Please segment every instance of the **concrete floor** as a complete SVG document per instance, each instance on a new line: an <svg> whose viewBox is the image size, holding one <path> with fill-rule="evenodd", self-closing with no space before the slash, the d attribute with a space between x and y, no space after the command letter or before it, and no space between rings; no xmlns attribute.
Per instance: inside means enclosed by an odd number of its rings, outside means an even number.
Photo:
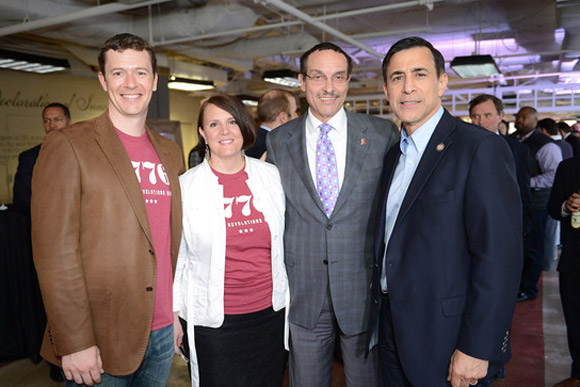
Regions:
<svg viewBox="0 0 580 387"><path fill-rule="evenodd" d="M556 270L543 273L543 328L545 376L545 386L552 386L559 381L568 377L570 369L570 361L558 288L558 278ZM23 359L0 367L0 386L5 387L63 387L64 383L53 382L49 377L49 369L45 362L34 365L29 359ZM168 385L170 387L185 387L190 385L186 363L177 355L174 359L173 366ZM523 375L517 375L512 372L505 381L497 383L498 386L523 386L518 381L523 379ZM344 386L342 375L338 375L334 378L339 382L334 383L334 387ZM340 364L335 364L335 374L340 371ZM525 353L517 356L532 356L534 353ZM533 348L525 351L536 352ZM517 331L511 334L516 335Z"/></svg>

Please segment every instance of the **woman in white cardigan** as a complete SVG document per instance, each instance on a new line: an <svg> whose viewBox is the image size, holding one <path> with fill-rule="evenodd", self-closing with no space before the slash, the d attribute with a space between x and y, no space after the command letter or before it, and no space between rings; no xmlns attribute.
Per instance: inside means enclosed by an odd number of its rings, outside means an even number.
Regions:
<svg viewBox="0 0 580 387"><path fill-rule="evenodd" d="M177 316L186 320L193 386L281 386L284 374L287 333L285 325L288 302L288 284L283 257L283 242L285 199L278 171L275 166L245 156L242 150L252 147L256 137L256 128L251 115L239 99L225 95L216 95L208 99L201 108L198 123L199 139L206 158L203 162L180 177L183 206L183 233L174 283L175 340L176 354L182 342L183 332Z"/></svg>

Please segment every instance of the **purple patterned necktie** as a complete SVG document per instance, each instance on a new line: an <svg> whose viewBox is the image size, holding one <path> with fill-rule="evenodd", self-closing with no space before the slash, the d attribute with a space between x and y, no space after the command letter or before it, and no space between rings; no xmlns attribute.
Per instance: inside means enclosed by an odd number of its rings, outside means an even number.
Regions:
<svg viewBox="0 0 580 387"><path fill-rule="evenodd" d="M338 176L335 152L331 141L328 136L328 132L333 129L331 125L324 123L320 126L320 133L317 144L316 157L316 171L317 187L319 195L328 218L332 214L339 192Z"/></svg>

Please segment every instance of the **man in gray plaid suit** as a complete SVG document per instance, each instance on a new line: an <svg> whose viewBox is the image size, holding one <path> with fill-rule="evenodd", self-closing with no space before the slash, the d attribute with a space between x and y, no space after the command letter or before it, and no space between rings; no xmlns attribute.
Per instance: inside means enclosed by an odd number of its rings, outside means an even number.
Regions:
<svg viewBox="0 0 580 387"><path fill-rule="evenodd" d="M370 220L384 156L388 148L398 141L399 133L395 125L390 121L362 114L351 113L343 108L352 69L352 60L342 49L332 43L319 43L301 57L300 82L309 104L308 113L278 128L266 137L268 160L278 166L287 198L285 241L285 259L290 285L290 381L292 386L331 386L331 380L334 350L338 340L342 352L347 386L377 386L379 379L378 355L373 351L365 358L366 348L371 276L373 267L373 232L370 228Z"/></svg>

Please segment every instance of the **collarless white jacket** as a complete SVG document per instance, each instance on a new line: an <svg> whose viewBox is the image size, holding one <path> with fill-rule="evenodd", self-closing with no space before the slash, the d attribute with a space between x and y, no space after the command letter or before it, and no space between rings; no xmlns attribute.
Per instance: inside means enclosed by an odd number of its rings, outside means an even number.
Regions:
<svg viewBox="0 0 580 387"><path fill-rule="evenodd" d="M223 194L223 187L219 185L217 176L211 171L208 162L204 162L180 176L183 214L183 231L173 287L174 297L173 309L187 321L187 331L189 339L191 369L193 386L199 385L193 326L197 325L216 328L221 326L224 320L224 283L226 240L226 227ZM287 317L289 304L288 281L285 268L283 245L285 198L278 170L275 166L247 156L245 170L248 175L247 185L252 193L254 207L263 214L270 230L271 246L272 281L273 285L272 300L273 309L277 311L285 307ZM284 344L287 349L287 325Z"/></svg>

